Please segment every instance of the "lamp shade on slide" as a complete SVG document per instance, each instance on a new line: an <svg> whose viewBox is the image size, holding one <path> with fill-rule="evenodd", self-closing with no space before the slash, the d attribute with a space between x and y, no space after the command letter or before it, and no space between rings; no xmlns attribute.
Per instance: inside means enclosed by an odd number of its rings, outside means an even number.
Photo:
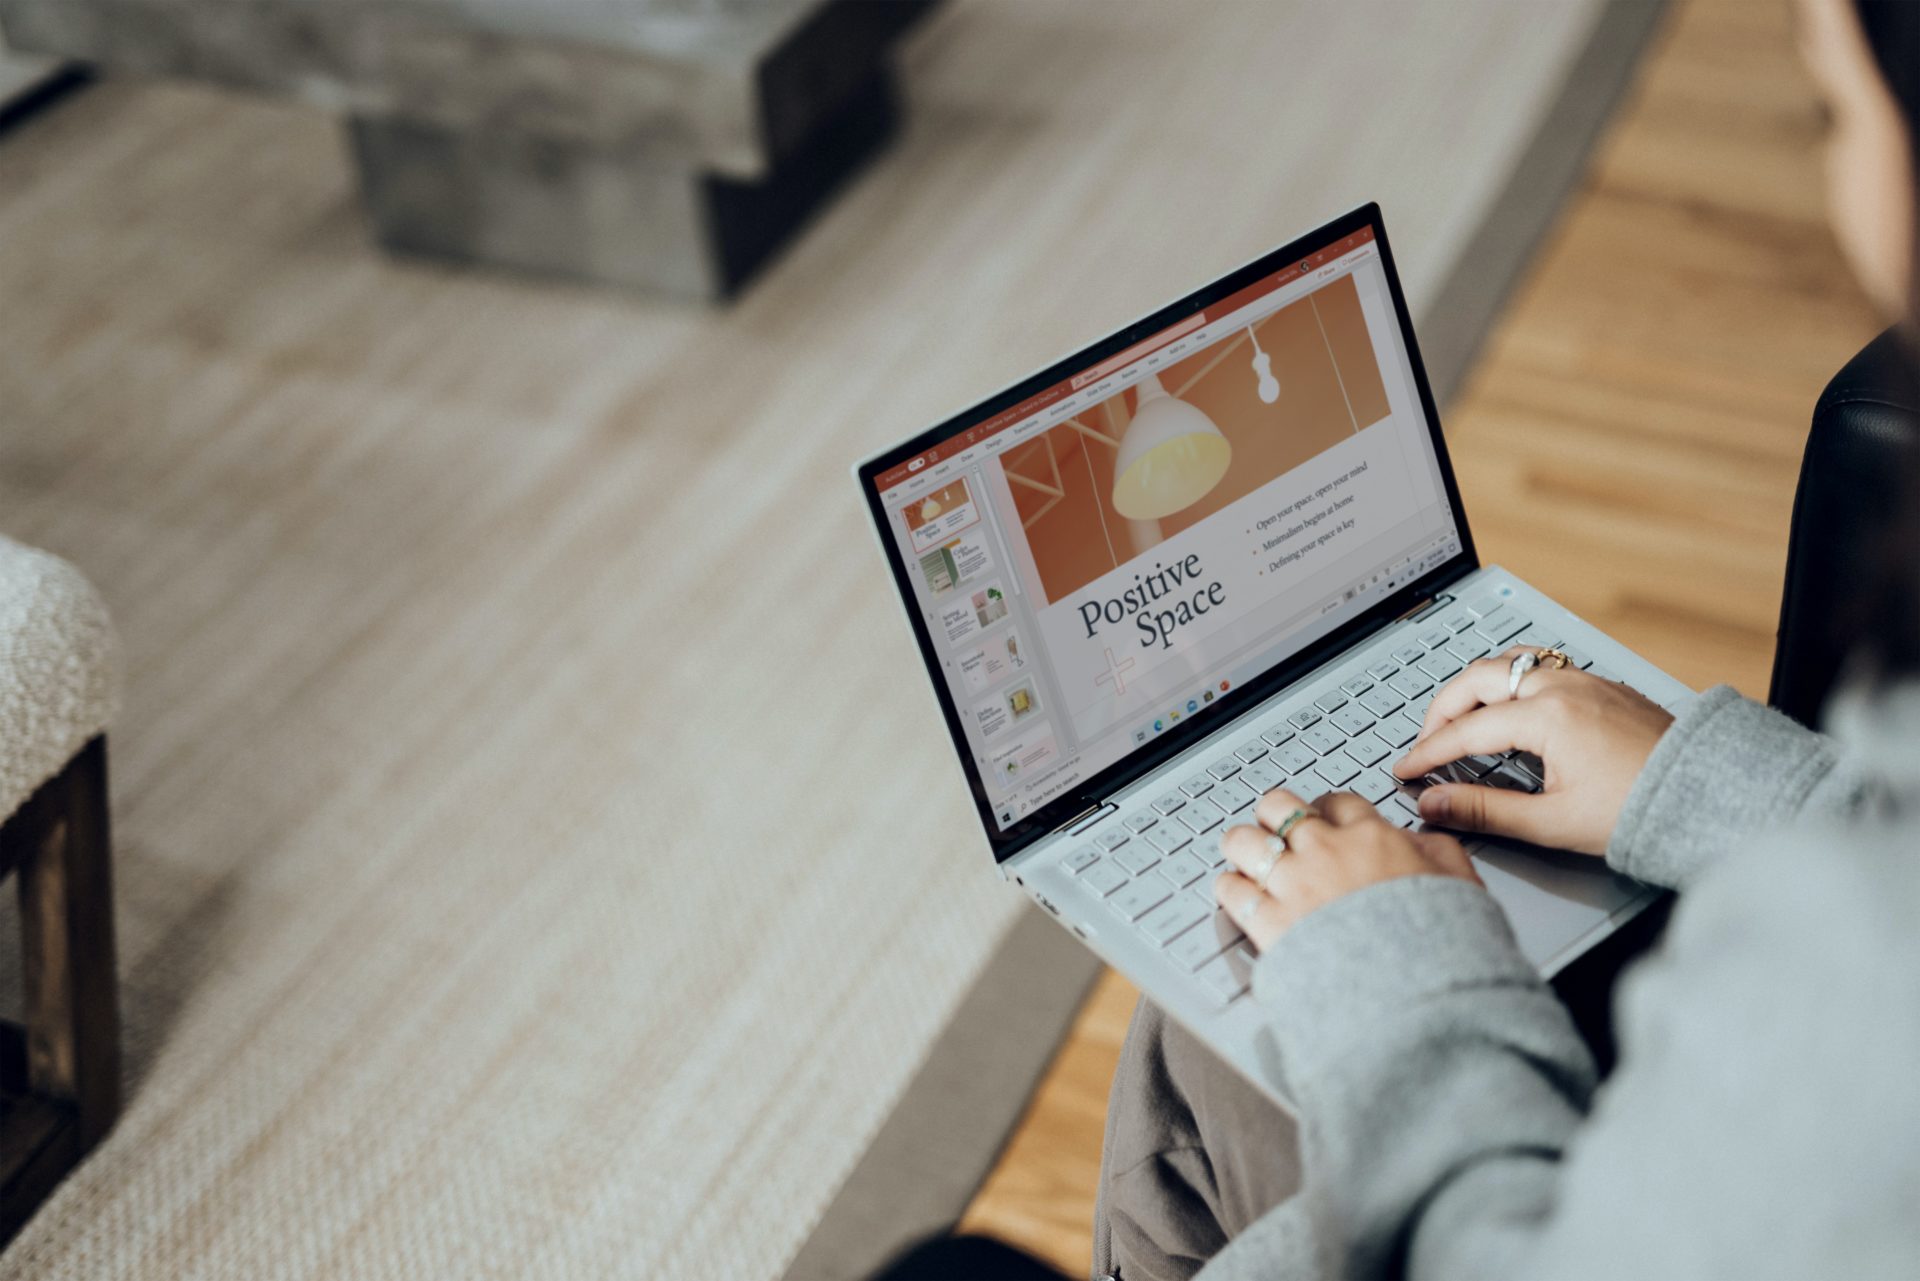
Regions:
<svg viewBox="0 0 1920 1281"><path fill-rule="evenodd" d="M1204 412L1168 394L1155 375L1150 375L1137 385L1137 409L1118 446L1112 499L1116 512L1130 520L1157 520L1190 506L1214 488L1224 476L1231 462L1231 444Z"/></svg>

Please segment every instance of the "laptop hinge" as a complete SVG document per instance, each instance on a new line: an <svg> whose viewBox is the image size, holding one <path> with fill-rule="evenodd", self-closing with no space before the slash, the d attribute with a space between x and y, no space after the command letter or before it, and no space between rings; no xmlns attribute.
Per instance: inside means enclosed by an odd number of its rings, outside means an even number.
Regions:
<svg viewBox="0 0 1920 1281"><path fill-rule="evenodd" d="M1076 834L1095 823L1108 812L1114 811L1118 808L1110 802L1099 802L1054 829L1053 836L1063 833Z"/></svg>
<svg viewBox="0 0 1920 1281"><path fill-rule="evenodd" d="M1415 604L1393 621L1396 623L1422 619L1443 606L1452 602L1453 598L1450 594L1441 593Z"/></svg>

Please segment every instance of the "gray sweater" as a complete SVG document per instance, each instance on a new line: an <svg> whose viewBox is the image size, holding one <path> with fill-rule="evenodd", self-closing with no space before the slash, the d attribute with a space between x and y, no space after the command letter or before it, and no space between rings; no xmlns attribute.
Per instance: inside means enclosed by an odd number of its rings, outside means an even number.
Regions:
<svg viewBox="0 0 1920 1281"><path fill-rule="evenodd" d="M1206 1266L1204 1281L1399 1275L1448 1278L1863 1277L1920 1275L1920 834L1911 805L1920 771L1920 689L1841 709L1833 737L1814 734L1722 687L1692 702L1657 746L1624 811L1607 860L1632 877L1687 890L1657 954L1628 974L1618 1007L1622 1062L1604 1089L1564 1010L1523 959L1497 906L1477 885L1440 877L1399 879L1351 896L1305 919L1258 963L1254 994L1268 1006L1286 1082L1299 1107L1305 1174L1303 1192L1257 1221Z"/></svg>

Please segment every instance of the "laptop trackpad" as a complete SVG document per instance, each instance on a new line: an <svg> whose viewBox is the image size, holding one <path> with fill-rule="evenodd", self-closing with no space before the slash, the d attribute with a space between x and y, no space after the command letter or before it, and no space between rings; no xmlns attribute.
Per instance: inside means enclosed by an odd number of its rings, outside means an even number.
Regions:
<svg viewBox="0 0 1920 1281"><path fill-rule="evenodd" d="M1538 968L1557 958L1560 965L1574 958L1558 954L1607 922L1612 915L1646 893L1646 887L1613 872L1601 858L1498 840L1474 839L1467 844L1486 887L1505 910L1523 954Z"/></svg>

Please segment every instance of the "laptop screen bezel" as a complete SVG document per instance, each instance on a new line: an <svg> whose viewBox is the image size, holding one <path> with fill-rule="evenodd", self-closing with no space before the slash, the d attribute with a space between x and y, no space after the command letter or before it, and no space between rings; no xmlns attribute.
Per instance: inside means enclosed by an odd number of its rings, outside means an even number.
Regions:
<svg viewBox="0 0 1920 1281"><path fill-rule="evenodd" d="M1451 583L1478 568L1478 559L1379 207L1372 202L1282 246L859 464L855 472L987 837L997 862L1003 863L1180 754L1384 625L1407 613ZM1325 636L1226 693L1186 719L1002 830L964 730L960 709L942 673L940 654L914 594L909 566L891 532L876 478L889 470L1018 403L1110 357L1340 239L1371 227L1460 544L1459 553L1379 600Z"/></svg>

